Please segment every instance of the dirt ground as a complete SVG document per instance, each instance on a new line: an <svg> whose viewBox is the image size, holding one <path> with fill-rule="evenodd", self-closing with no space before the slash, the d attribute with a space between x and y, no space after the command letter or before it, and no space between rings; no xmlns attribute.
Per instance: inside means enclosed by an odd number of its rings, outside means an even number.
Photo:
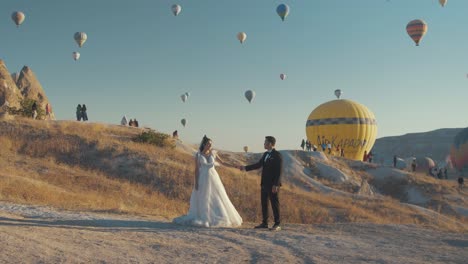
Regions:
<svg viewBox="0 0 468 264"><path fill-rule="evenodd" d="M246 223L240 228L203 228L175 225L170 220L128 216L116 214L84 212L66 212L48 208L0 203L0 263L7 263L465 263L468 258L468 234L456 234L420 228L415 226L393 225L381 225L362 223L355 224L311 225L283 224L283 230L277 232L253 229L254 223Z"/></svg>

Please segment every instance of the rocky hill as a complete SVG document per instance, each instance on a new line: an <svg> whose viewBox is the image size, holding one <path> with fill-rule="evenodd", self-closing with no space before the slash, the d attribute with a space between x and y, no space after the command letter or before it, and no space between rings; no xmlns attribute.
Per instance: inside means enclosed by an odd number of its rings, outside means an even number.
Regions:
<svg viewBox="0 0 468 264"><path fill-rule="evenodd" d="M11 75L3 60L0 60L0 107L6 105L6 106L19 108L22 100L27 99L35 100L40 107L45 108L45 106L49 101L42 86L32 70L27 66L23 67L19 74L15 73Z"/></svg>
<svg viewBox="0 0 468 264"><path fill-rule="evenodd" d="M377 139L372 151L376 153L375 160L377 163L381 163L389 165L392 163L393 157L395 155L402 158L415 157L429 157L439 164L445 164L446 159L450 152L450 148L453 142L455 135L460 132L463 128L444 128L427 132L417 133L410 133L400 136L385 137Z"/></svg>

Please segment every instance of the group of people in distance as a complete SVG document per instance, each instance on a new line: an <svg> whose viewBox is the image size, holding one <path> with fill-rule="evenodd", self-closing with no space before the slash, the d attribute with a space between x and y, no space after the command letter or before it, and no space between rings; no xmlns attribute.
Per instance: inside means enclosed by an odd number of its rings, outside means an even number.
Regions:
<svg viewBox="0 0 468 264"><path fill-rule="evenodd" d="M139 124L135 117L133 120L131 119L128 121L126 116L124 115L121 121L121 125L125 126L127 125L133 127L139 127Z"/></svg>
<svg viewBox="0 0 468 264"><path fill-rule="evenodd" d="M82 105L80 104L79 103L76 109L76 115L77 121L87 121L88 119L87 112L87 108L85 104Z"/></svg>
<svg viewBox="0 0 468 264"><path fill-rule="evenodd" d="M340 157L344 157L345 155L344 148L343 148L339 145L337 146L335 151L333 151L331 143L325 144L327 143L323 143L319 146L321 146L323 152L332 155L339 155ZM302 150L311 151L316 151L318 150L316 145L312 145L312 144L308 139L307 141L303 139L302 140L300 147L301 145Z"/></svg>

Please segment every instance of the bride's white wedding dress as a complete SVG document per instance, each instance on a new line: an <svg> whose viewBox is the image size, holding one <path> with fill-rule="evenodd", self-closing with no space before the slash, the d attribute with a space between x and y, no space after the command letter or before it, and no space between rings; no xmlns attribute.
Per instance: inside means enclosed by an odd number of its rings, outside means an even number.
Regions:
<svg viewBox="0 0 468 264"><path fill-rule="evenodd" d="M199 166L198 191L193 188L190 201L190 208L188 214L174 219L173 221L179 224L200 226L207 227L229 227L240 226L242 223L242 219L230 200L215 168L215 164L216 154L213 152L209 157L205 156L198 152L196 156Z"/></svg>

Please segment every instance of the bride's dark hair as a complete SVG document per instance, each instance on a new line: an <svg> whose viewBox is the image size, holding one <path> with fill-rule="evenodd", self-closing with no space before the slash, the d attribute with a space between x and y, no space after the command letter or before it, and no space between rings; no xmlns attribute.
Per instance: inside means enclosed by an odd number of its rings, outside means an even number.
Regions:
<svg viewBox="0 0 468 264"><path fill-rule="evenodd" d="M205 134L201 142L199 149L200 153L203 151L206 145L210 140L211 142L211 139L207 137L206 136Z"/></svg>

